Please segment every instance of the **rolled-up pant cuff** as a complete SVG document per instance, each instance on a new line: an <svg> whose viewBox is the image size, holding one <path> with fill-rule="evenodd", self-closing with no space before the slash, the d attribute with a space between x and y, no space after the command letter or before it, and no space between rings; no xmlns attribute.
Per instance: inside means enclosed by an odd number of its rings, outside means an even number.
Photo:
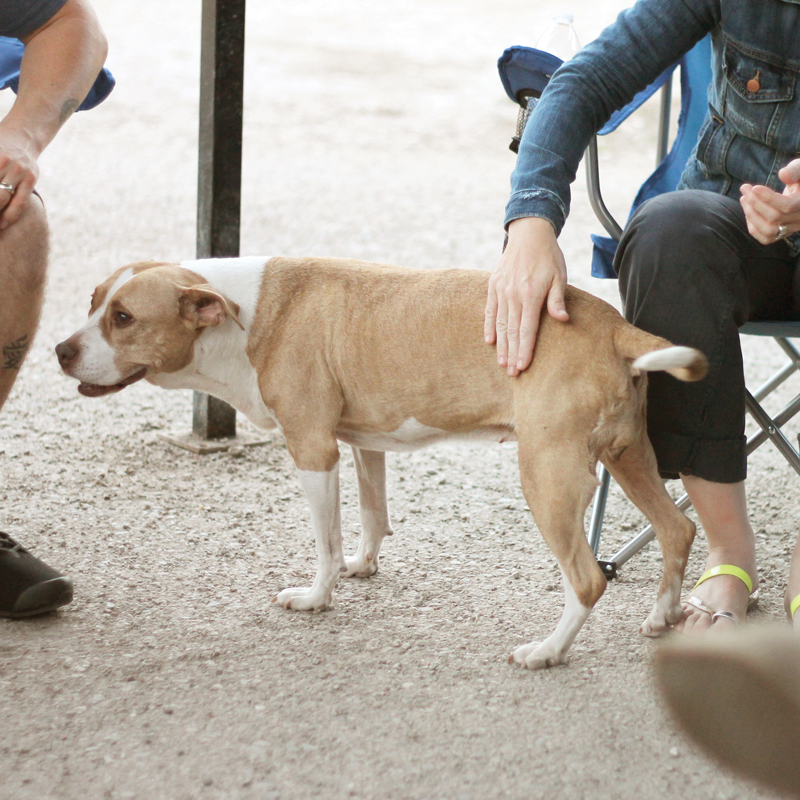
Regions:
<svg viewBox="0 0 800 800"><path fill-rule="evenodd" d="M667 479L676 479L681 475L695 475L709 481L724 483L735 483L745 480L747 472L746 453L746 437L722 440L699 440L695 437L650 429L648 433L657 458L661 477Z"/></svg>

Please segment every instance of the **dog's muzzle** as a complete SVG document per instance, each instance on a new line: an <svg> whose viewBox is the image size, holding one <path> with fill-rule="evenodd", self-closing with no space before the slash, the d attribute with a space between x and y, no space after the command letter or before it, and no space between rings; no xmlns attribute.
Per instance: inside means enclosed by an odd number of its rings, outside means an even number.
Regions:
<svg viewBox="0 0 800 800"><path fill-rule="evenodd" d="M147 372L147 367L142 367L120 382L109 385L103 385L81 382L78 387L78 392L87 397L97 397L120 391L127 386L144 378ZM66 374L69 375L71 366L79 354L79 350L67 340L57 345L55 350L60 365Z"/></svg>
<svg viewBox="0 0 800 800"><path fill-rule="evenodd" d="M115 384L106 386L81 382L78 387L78 391L83 395L89 397L97 397L120 391L126 387L144 378L147 372L147 366L142 368L123 380Z"/></svg>

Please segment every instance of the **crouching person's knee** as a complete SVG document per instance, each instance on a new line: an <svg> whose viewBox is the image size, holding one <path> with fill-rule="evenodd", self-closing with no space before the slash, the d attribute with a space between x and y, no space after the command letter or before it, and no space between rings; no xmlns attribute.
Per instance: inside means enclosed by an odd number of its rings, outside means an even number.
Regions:
<svg viewBox="0 0 800 800"><path fill-rule="evenodd" d="M49 231L46 214L41 200L38 195L33 194L17 220L7 228L0 232L0 279L5 286L15 286L19 292L38 292L43 288L46 278L49 247Z"/></svg>

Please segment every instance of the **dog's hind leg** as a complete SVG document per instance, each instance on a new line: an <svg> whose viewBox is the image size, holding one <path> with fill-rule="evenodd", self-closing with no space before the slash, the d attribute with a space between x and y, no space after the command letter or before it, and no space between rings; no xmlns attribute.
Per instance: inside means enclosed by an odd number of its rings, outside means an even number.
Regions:
<svg viewBox="0 0 800 800"><path fill-rule="evenodd" d="M677 507L667 492L658 474L656 459L643 427L633 442L617 458L603 456L603 463L631 501L642 511L654 529L662 551L664 563L664 571L654 607L641 627L641 632L648 636L659 636L681 618L680 593L689 552L695 535L695 525Z"/></svg>
<svg viewBox="0 0 800 800"><path fill-rule="evenodd" d="M386 487L385 453L352 447L358 479L360 514L362 532L358 548L354 556L346 558L346 576L367 577L377 572L379 564L379 553L384 537L393 533L389 522Z"/></svg>
<svg viewBox="0 0 800 800"><path fill-rule="evenodd" d="M541 438L520 435L519 459L523 491L536 523L559 563L564 579L565 605L561 619L552 634L542 642L535 642L516 648L510 659L532 670L565 663L568 649L605 589L607 582L586 539L583 519L597 482L591 470L592 460L586 447L563 441L542 443Z"/></svg>

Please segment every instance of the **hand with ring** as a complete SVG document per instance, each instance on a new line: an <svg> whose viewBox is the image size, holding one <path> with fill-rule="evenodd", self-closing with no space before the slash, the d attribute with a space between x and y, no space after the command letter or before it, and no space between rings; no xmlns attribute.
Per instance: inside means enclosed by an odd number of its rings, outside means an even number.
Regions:
<svg viewBox="0 0 800 800"><path fill-rule="evenodd" d="M800 230L800 159L795 159L778 171L778 178L786 185L782 194L762 185L757 186L742 184L740 201L745 213L749 233L759 242L766 245L777 242Z"/></svg>
<svg viewBox="0 0 800 800"><path fill-rule="evenodd" d="M33 142L6 117L0 124L0 191L0 232L18 220L30 197L39 175L38 160L38 152Z"/></svg>

